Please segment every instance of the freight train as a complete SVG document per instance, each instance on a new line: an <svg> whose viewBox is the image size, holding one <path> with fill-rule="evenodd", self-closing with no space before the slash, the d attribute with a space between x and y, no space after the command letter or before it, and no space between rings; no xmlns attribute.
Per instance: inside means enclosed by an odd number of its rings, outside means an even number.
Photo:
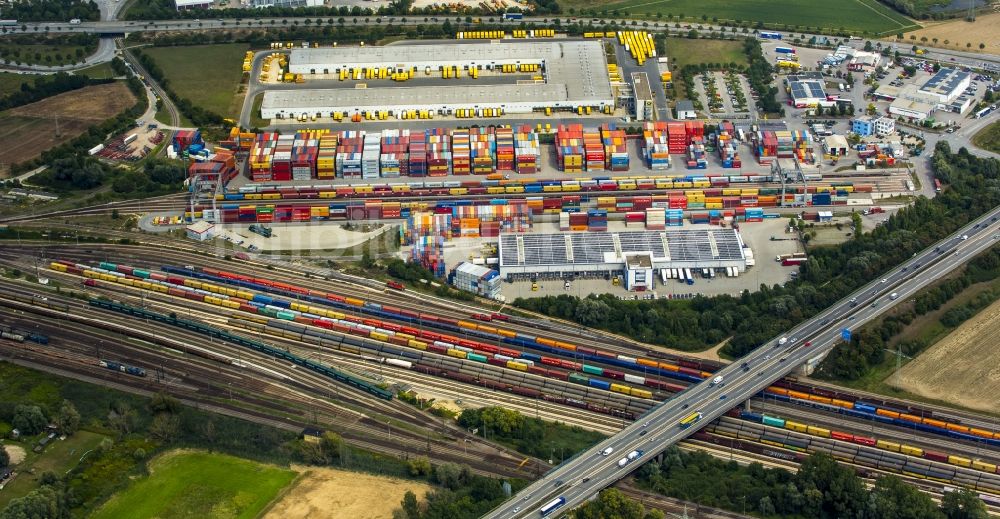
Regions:
<svg viewBox="0 0 1000 519"><path fill-rule="evenodd" d="M739 195L780 194L780 187L740 187L741 184L767 183L778 181L770 174L742 175L705 174L706 175L577 178L572 180L546 179L524 179L449 181L422 181L399 183L372 183L341 185L289 185L262 183L244 185L235 192L220 193L214 197L218 201L301 199L363 197L394 197L453 196L499 194L532 194L564 192L586 192L726 188L736 184L732 191L720 195ZM846 181L840 181L819 185L811 185L809 192L859 191L870 192L874 186ZM785 192L795 192L796 187L790 186Z"/></svg>
<svg viewBox="0 0 1000 519"><path fill-rule="evenodd" d="M838 432L836 439L830 430L791 422L796 429L763 423L763 415L744 412L730 413L731 416L740 416L744 421L731 421L724 418L705 428L705 432L728 437L721 445L729 446L731 439L748 439L761 444L805 454L815 452L824 452L839 460L859 465L902 474L912 477L946 483L957 483L968 488L1000 494L1000 479L993 464L981 462L972 471L972 461L961 457L950 457L932 450L929 458L926 450L908 446L906 451L901 450L901 444ZM795 432L808 434L805 438L798 436ZM953 458L956 463L948 463L948 458ZM789 423L778 419L771 419L780 422Z"/></svg>
<svg viewBox="0 0 1000 519"><path fill-rule="evenodd" d="M359 356L372 356L387 364L419 372L531 398L535 398L623 418L633 419L649 410L656 403L650 400L629 398L623 394L613 393L588 383L586 377L574 384L565 384L566 378L556 379L529 376L540 374L535 371L524 371L505 369L499 366L412 349L365 338L342 335L296 323L275 319L261 319L250 317L238 317L229 319L228 324L258 333L267 333L289 339L305 342Z"/></svg>
<svg viewBox="0 0 1000 519"><path fill-rule="evenodd" d="M139 377L145 377L146 373L145 369L109 360L102 360L99 361L99 365L110 370L116 371Z"/></svg>
<svg viewBox="0 0 1000 519"><path fill-rule="evenodd" d="M256 341L196 322L165 315L109 301L92 299L88 302L92 306L156 321L170 325L180 327L242 346L248 347L254 350L282 360L286 360L327 377L346 384L385 400L391 400L393 396L392 392L368 381L306 358L300 357L287 351Z"/></svg>
<svg viewBox="0 0 1000 519"><path fill-rule="evenodd" d="M490 340L486 343L400 325L376 319L367 319L249 292L107 263L101 266L114 267L115 271L65 262L52 263L52 269L87 276L100 276L104 279L189 298L276 319L314 325L343 333L358 334L384 342L458 358L498 365L502 362L508 369L566 380L575 375L573 382L643 398L652 398L651 392L622 384L612 387L611 383L568 373L561 370L571 370L672 392L683 391L685 386L667 383L649 376L641 377L612 369L500 347L501 343L562 355L572 355L586 362L602 363L695 383L711 377L710 368L699 363L682 359L672 359L673 363L616 354L467 321L460 321L345 297L269 280L209 269L195 270L164 265L164 271L290 296L297 299L404 322L448 330ZM907 427L964 440L985 442L993 446L1000 446L1000 433L963 425L955 418L935 419L932 411L909 407L904 410L886 401L860 400L852 396L813 388L813 392L826 392L822 395L786 389L787 381L779 381L762 393L766 397L812 407L830 412ZM152 282L129 278L120 271L130 271L138 278L148 277ZM540 364L560 369L542 368Z"/></svg>
<svg viewBox="0 0 1000 519"><path fill-rule="evenodd" d="M9 326L0 324L0 337L18 342L24 342L25 340L38 343L46 346L49 342L49 337L45 335L30 331L16 328Z"/></svg>
<svg viewBox="0 0 1000 519"><path fill-rule="evenodd" d="M990 473L997 473L997 464L943 453L892 441L863 436L800 423L773 416L745 411L741 411L738 415L741 419L764 424L768 426L786 429L815 436L868 446L943 463L974 469Z"/></svg>

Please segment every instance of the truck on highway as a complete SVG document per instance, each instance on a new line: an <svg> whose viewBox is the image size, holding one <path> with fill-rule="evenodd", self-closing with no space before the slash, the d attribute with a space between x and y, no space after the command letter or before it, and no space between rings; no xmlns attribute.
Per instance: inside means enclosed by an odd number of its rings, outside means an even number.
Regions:
<svg viewBox="0 0 1000 519"><path fill-rule="evenodd" d="M699 412L695 412L681 420L678 425L682 428L687 428L694 424L702 419L703 415Z"/></svg>
<svg viewBox="0 0 1000 519"><path fill-rule="evenodd" d="M508 12L503 14L503 20L519 20L523 19L523 13L517 12Z"/></svg>
<svg viewBox="0 0 1000 519"><path fill-rule="evenodd" d="M618 461L618 466L621 468L627 465L629 461L629 460L626 456Z"/></svg>
<svg viewBox="0 0 1000 519"><path fill-rule="evenodd" d="M565 505L566 501L564 497L561 496L545 504L539 511L542 518L551 514L560 508Z"/></svg>
<svg viewBox="0 0 1000 519"><path fill-rule="evenodd" d="M69 24L73 25L77 25L81 24L81 19L77 18L76 18L69 20Z"/></svg>
<svg viewBox="0 0 1000 519"><path fill-rule="evenodd" d="M609 447L605 449L604 449L601 454L604 456L606 456L610 455L613 451L614 450L613 447Z"/></svg>

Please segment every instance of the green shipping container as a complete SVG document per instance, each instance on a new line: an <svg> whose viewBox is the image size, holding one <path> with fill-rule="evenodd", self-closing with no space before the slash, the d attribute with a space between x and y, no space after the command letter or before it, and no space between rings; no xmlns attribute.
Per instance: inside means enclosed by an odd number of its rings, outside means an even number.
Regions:
<svg viewBox="0 0 1000 519"><path fill-rule="evenodd" d="M145 279L149 279L151 274L147 271L142 270L138 269L133 269L133 275L137 277L140 277Z"/></svg>
<svg viewBox="0 0 1000 519"><path fill-rule="evenodd" d="M571 382L586 385L588 384L588 377L575 373L570 373L568 377L568 381Z"/></svg>
<svg viewBox="0 0 1000 519"><path fill-rule="evenodd" d="M583 372L586 373L601 376L603 375L603 369L599 367L590 366L590 365L583 364L582 367Z"/></svg>
<svg viewBox="0 0 1000 519"><path fill-rule="evenodd" d="M261 307L257 309L257 313L265 316L274 318L277 317L277 311L272 309Z"/></svg>
<svg viewBox="0 0 1000 519"><path fill-rule="evenodd" d="M115 264L106 262L102 262L99 264L100 268L111 271L116 271L117 267Z"/></svg>
<svg viewBox="0 0 1000 519"><path fill-rule="evenodd" d="M785 422L783 419L774 418L764 415L763 418L763 424L771 426L780 427L784 428Z"/></svg>
<svg viewBox="0 0 1000 519"><path fill-rule="evenodd" d="M295 316L293 313L284 311L278 311L275 316L279 319L290 320L294 320Z"/></svg>
<svg viewBox="0 0 1000 519"><path fill-rule="evenodd" d="M469 360L486 363L488 358L483 355L472 353L468 353L466 358Z"/></svg>

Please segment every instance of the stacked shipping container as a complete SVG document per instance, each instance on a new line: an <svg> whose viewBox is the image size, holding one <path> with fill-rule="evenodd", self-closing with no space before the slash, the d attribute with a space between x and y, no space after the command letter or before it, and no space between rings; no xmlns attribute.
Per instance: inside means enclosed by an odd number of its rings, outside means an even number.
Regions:
<svg viewBox="0 0 1000 519"><path fill-rule="evenodd" d="M666 122L648 122L644 124L643 137L643 155L649 167L654 170L665 170L669 168L670 158L669 140Z"/></svg>
<svg viewBox="0 0 1000 519"><path fill-rule="evenodd" d="M515 149L516 171L520 174L534 174L540 170L539 165L539 160L540 150L537 133L531 132L529 126L523 126L518 132L514 139Z"/></svg>
<svg viewBox="0 0 1000 519"><path fill-rule="evenodd" d="M271 169L273 153L276 145L278 134L275 132L263 132L257 135L251 147L249 159L251 178L256 182L272 180Z"/></svg>
<svg viewBox="0 0 1000 519"><path fill-rule="evenodd" d="M601 134L605 159L604 168L609 171L628 171L629 167L629 157L625 131L617 129L613 125L605 124L601 130ZM588 158L588 170L589 168L589 156Z"/></svg>

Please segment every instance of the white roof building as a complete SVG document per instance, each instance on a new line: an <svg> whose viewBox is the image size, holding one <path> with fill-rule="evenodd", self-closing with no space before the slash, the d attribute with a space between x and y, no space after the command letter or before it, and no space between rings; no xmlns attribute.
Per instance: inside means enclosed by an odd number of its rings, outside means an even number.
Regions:
<svg viewBox="0 0 1000 519"><path fill-rule="evenodd" d="M202 8L206 9L211 7L213 3L212 0L174 0L176 10L181 11L179 10Z"/></svg>
<svg viewBox="0 0 1000 519"><path fill-rule="evenodd" d="M945 105L949 103L961 95L971 84L971 74L954 68L941 68L939 71L920 87L920 92L937 98L939 104Z"/></svg>

